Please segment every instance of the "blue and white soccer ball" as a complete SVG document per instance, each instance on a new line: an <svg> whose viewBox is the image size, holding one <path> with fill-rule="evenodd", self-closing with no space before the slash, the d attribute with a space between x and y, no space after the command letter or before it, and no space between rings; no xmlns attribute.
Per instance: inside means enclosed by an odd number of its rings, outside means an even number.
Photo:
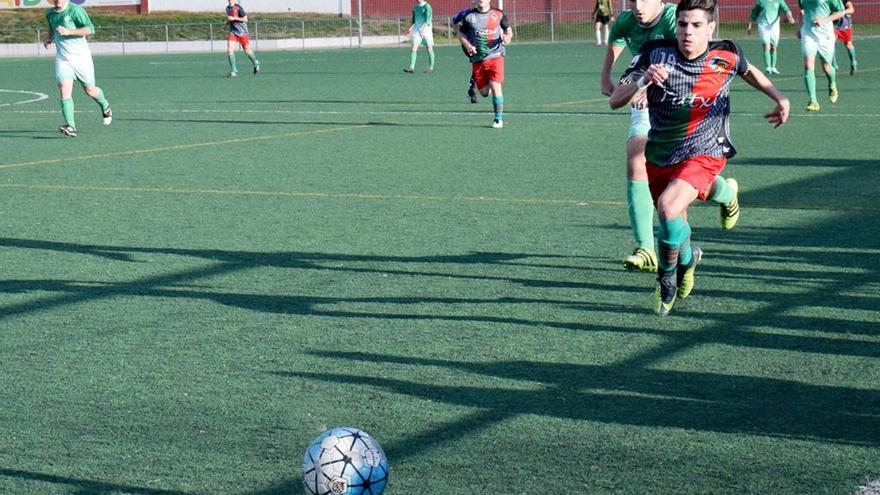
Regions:
<svg viewBox="0 0 880 495"><path fill-rule="evenodd" d="M356 428L340 427L326 431L318 436L307 448L302 462L303 484L308 495L380 495L388 484L389 466L384 452L378 441L366 433Z"/></svg>

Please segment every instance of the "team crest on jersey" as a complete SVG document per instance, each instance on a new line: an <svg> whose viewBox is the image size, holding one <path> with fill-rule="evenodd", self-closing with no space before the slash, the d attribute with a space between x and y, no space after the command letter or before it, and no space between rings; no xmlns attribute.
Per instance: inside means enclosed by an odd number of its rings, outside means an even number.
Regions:
<svg viewBox="0 0 880 495"><path fill-rule="evenodd" d="M720 74L725 72L729 70L731 66L730 62L723 58L719 56L715 56L709 63L709 67L715 72Z"/></svg>

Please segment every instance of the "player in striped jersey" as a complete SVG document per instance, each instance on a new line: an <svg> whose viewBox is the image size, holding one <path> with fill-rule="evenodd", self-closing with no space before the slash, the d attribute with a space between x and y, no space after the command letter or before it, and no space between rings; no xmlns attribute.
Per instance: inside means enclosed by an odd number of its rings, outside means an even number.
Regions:
<svg viewBox="0 0 880 495"><path fill-rule="evenodd" d="M658 236L658 284L653 307L660 316L669 315L676 300L688 297L694 286L694 271L702 256L701 250L690 245L691 228L687 221L687 208L696 199L708 200L721 204L721 219L723 228L732 228L739 216L736 181L720 177L727 160L736 153L728 137L728 119L730 111L729 90L732 81L736 75L772 99L777 105L765 117L777 127L788 119L790 103L757 68L748 63L738 46L729 40L709 42L715 27L716 0L681 0L676 9L676 39L647 42L636 56L609 100L613 109L627 105L639 94L647 94L651 126L645 150L649 183L660 221Z"/></svg>

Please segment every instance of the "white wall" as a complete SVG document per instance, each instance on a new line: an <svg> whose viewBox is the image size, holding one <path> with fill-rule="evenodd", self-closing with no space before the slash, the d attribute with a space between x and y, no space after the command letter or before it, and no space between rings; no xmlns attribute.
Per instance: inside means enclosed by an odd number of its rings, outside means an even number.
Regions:
<svg viewBox="0 0 880 495"><path fill-rule="evenodd" d="M335 14L351 15L351 0L239 0L240 5L248 12L261 13L283 12ZM151 12L164 11L217 12L222 13L228 3L223 0L149 0L149 8Z"/></svg>

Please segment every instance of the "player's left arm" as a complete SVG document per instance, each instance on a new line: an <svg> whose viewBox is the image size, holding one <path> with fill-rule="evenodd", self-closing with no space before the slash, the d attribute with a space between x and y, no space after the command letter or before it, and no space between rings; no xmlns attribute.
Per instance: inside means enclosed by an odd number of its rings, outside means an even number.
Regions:
<svg viewBox="0 0 880 495"><path fill-rule="evenodd" d="M788 98L784 96L762 72L749 63L746 71L739 76L753 87L766 95L773 100L776 104L775 108L764 116L774 127L778 127L787 121L789 116L790 104Z"/></svg>

